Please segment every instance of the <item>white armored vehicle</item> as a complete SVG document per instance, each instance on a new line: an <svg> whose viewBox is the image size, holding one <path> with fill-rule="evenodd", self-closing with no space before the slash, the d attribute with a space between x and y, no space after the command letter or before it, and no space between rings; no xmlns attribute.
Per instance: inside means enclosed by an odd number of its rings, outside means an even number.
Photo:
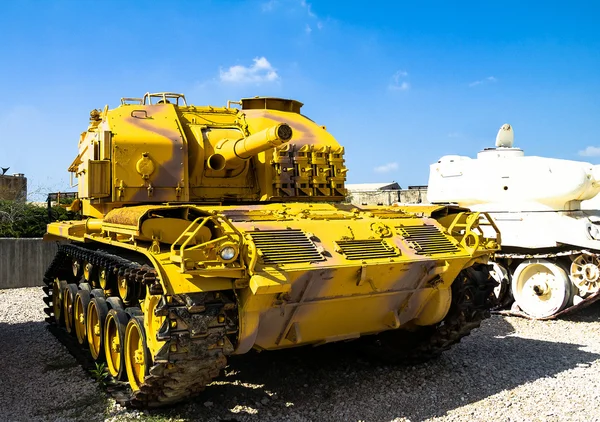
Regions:
<svg viewBox="0 0 600 422"><path fill-rule="evenodd" d="M532 318L551 318L600 299L600 211L581 206L582 201L590 200L600 193L600 166L584 162L524 155L523 150L513 147L514 134L511 126L505 123L498 133L495 148L487 148L479 152L476 159L457 155L445 156L430 167L428 198L433 203L455 203L475 211L484 211L491 214L502 234L502 252L496 255L494 266L496 279L501 283L496 292L503 305L508 305L513 297L515 302L511 309L513 313L523 313Z"/></svg>

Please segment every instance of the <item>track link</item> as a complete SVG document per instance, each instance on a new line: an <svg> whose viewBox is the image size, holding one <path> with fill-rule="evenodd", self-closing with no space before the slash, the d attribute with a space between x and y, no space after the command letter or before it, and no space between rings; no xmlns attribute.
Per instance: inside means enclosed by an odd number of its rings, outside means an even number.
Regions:
<svg viewBox="0 0 600 422"><path fill-rule="evenodd" d="M162 293L162 289L158 283L156 270L147 264L141 264L106 252L72 244L60 245L57 253L44 276L45 310L50 330L69 350L85 368L93 368L94 364L91 355L77 343L74 337L60 327L53 314L52 299L53 280L57 278L79 283L72 271L72 260L81 260L106 269L113 276L120 275L138 286L136 305L144 295L147 287L150 292L160 292L160 298L154 312L156 316L165 316L164 322L155 333L146 332L146 336L154 336L165 343L151 359L151 366L139 390L132 391L128 383L115 380L110 377L107 381L107 390L120 405L135 407L159 407L175 403L200 393L226 365L226 356L234 351L231 339L237 334L237 312L235 303L226 292L210 292L167 296ZM138 305L124 309L130 317L145 317Z"/></svg>
<svg viewBox="0 0 600 422"><path fill-rule="evenodd" d="M398 364L415 364L422 363L437 357L467 336L475 329L479 327L482 321L490 317L490 310L494 305L495 298L493 290L497 284L490 274L490 269L488 265L479 264L461 271L452 285L452 300L450 308L445 318L436 325L418 328L414 331L402 330L392 330L364 338L366 342L362 348L368 355L389 363Z"/></svg>

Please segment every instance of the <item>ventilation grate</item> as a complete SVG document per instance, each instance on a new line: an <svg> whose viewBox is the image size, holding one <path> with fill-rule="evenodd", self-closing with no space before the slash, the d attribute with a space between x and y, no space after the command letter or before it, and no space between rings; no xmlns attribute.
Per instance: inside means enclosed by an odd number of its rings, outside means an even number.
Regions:
<svg viewBox="0 0 600 422"><path fill-rule="evenodd" d="M270 230L250 232L248 233L252 238L256 246L262 253L263 262L266 264L282 264L305 263L325 260L312 241L306 235L303 231L296 229L291 230Z"/></svg>
<svg viewBox="0 0 600 422"><path fill-rule="evenodd" d="M363 240L356 240L336 241L341 251L348 260L358 260L394 257L399 256L399 252L395 248L388 245L382 239L367 239Z"/></svg>
<svg viewBox="0 0 600 422"><path fill-rule="evenodd" d="M436 226L428 225L424 225L422 226L411 226L399 227L399 232L405 239L409 245L411 247L419 254L424 255L428 255L459 252L459 248L450 241Z"/></svg>

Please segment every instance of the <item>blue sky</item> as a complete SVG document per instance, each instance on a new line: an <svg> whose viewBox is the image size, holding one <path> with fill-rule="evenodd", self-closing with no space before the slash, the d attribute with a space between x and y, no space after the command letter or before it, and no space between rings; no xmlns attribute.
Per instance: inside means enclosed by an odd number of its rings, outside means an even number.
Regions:
<svg viewBox="0 0 600 422"><path fill-rule="evenodd" d="M182 91L192 104L224 105L228 99L259 95L283 96L304 102L303 113L324 126L346 147L349 183L396 181L403 186L427 183L429 165L445 154L475 155L478 150L493 145L497 130L505 121L514 125L515 143L528 154L600 162L600 1L486 2L408 1L331 1L275 0L251 1L31 1L3 2L0 24L3 41L0 45L0 86L4 99L0 103L0 167L11 167L8 173L26 173L32 191L68 190L68 166L76 155L79 133L86 129L89 110L109 104L113 108L122 96L139 96L148 91Z"/></svg>

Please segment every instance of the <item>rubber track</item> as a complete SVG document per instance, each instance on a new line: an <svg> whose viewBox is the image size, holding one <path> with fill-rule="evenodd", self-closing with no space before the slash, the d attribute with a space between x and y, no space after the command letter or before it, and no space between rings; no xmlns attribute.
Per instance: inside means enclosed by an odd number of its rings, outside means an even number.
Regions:
<svg viewBox="0 0 600 422"><path fill-rule="evenodd" d="M107 390L120 405L134 407L159 407L175 403L200 393L226 365L226 355L233 353L233 346L228 337L237 333L236 305L224 294L217 292L209 292L184 295L162 296L154 313L167 317L157 333L145 333L156 336L166 342L152 359L153 363L139 390L133 392L127 383L114 380L110 376L107 382ZM78 344L74 337L58 326L53 314L52 301L53 280L57 277L73 282L77 281L72 274L72 260L77 259L108 268L114 275L119 274L140 283L141 291L145 291L145 284L155 283L156 272L153 268L98 250L93 250L72 244L60 245L57 253L44 276L44 302L49 306L43 310L48 314L49 329L69 350L84 368L95 368L90 353ZM141 315L141 308L126 308L129 314Z"/></svg>
<svg viewBox="0 0 600 422"><path fill-rule="evenodd" d="M495 296L493 291L497 283L490 274L490 268L486 265L476 265L462 271L452 285L452 292L453 300L448 314L442 322L436 326L434 334L419 352L433 357L437 356L470 334L472 330L479 328L482 321L490 317L490 309L494 306Z"/></svg>
<svg viewBox="0 0 600 422"><path fill-rule="evenodd" d="M479 327L482 321L490 317L490 309L494 306L495 297L493 290L498 283L489 274L490 269L488 265L479 264L461 271L452 285L452 300L450 308L445 318L439 323L433 326L422 327L414 331L397 330L387 331L375 336L371 336L370 343L364 350L370 355L391 363L400 364L415 364L422 363L437 357Z"/></svg>

